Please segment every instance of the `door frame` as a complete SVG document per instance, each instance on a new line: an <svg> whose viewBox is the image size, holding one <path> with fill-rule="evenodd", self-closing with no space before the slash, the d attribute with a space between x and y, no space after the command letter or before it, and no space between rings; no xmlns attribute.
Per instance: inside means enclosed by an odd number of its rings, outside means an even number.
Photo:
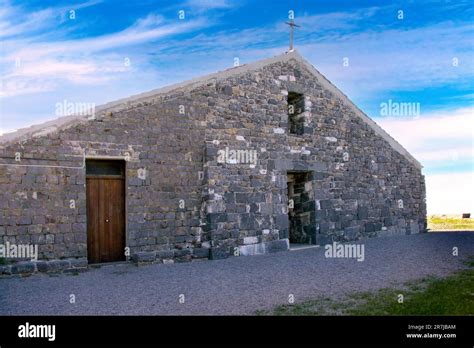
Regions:
<svg viewBox="0 0 474 348"><path fill-rule="evenodd" d="M128 189L127 163L130 157L128 156L119 156L97 155L86 155L84 165L84 186L86 197L86 238L88 237L88 229L87 200L87 179L86 168L87 161L95 160L114 161L123 161L123 165L124 173L123 177L124 187L124 248L128 247L129 236L128 231L128 218L127 220L128 212L128 201L127 197ZM86 239L86 258L88 259L88 244ZM107 264L125 262L123 261L117 261L115 262L107 262ZM125 261L129 261L130 257L125 255ZM102 264L100 263L96 263L93 265Z"/></svg>

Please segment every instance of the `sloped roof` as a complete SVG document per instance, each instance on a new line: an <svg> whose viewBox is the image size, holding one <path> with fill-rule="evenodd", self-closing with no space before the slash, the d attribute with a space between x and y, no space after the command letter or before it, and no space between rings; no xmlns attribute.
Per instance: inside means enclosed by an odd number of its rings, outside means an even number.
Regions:
<svg viewBox="0 0 474 348"><path fill-rule="evenodd" d="M292 59L294 59L308 69L317 79L322 86L331 92L350 108L353 112L372 128L376 134L380 136L391 145L393 149L402 155L419 169L424 168L407 150L355 105L350 99L328 80L312 65L307 61L297 52L294 50L277 56L232 68L175 84L156 89L143 93L104 104L96 107L95 112L98 115L123 109L129 108L161 95L165 95L176 90L188 91L214 80L218 81L233 76L262 68L268 65L279 62L287 62ZM66 116L40 124L25 128L0 136L0 144L4 144L44 135L67 128L81 122L86 122L89 116L79 115L81 116L74 115L70 116Z"/></svg>

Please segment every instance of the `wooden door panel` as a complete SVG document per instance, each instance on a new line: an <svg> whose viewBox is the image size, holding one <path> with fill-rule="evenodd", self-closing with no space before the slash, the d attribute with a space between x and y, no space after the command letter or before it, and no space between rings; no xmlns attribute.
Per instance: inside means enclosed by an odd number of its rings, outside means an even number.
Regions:
<svg viewBox="0 0 474 348"><path fill-rule="evenodd" d="M89 262L93 263L100 262L108 262L124 260L125 234L125 193L124 180L121 178L97 178L87 178L87 202L88 224L88 252Z"/></svg>
<svg viewBox="0 0 474 348"><path fill-rule="evenodd" d="M124 218L124 180L109 180L110 195L109 198L109 226L110 246L111 250L110 254L114 260L124 260L124 249L125 231L124 227L125 223Z"/></svg>
<svg viewBox="0 0 474 348"><path fill-rule="evenodd" d="M88 234L87 238L88 258L90 263L95 263L100 262L99 235L99 190L100 184L99 180L95 179L86 179L87 215L87 228Z"/></svg>

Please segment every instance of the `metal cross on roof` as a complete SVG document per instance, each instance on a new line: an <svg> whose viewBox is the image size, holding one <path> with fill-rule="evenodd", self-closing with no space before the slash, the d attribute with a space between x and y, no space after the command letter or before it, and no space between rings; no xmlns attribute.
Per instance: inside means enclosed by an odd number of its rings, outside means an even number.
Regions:
<svg viewBox="0 0 474 348"><path fill-rule="evenodd" d="M285 22L286 24L290 26L290 46L289 51L293 51L294 32L294 30L295 27L300 27L299 25L295 24L293 19L291 19L290 22Z"/></svg>

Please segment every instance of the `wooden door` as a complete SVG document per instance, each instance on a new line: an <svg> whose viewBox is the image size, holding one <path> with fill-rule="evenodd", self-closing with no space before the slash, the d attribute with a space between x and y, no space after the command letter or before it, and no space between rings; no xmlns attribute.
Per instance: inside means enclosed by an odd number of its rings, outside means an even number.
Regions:
<svg viewBox="0 0 474 348"><path fill-rule="evenodd" d="M120 261L125 260L125 184L123 175L111 174L101 174L99 170L88 170L94 174L88 174L86 179L87 193L87 217L88 237L87 242L89 263L98 263L107 262ZM89 164L89 168L95 164Z"/></svg>

